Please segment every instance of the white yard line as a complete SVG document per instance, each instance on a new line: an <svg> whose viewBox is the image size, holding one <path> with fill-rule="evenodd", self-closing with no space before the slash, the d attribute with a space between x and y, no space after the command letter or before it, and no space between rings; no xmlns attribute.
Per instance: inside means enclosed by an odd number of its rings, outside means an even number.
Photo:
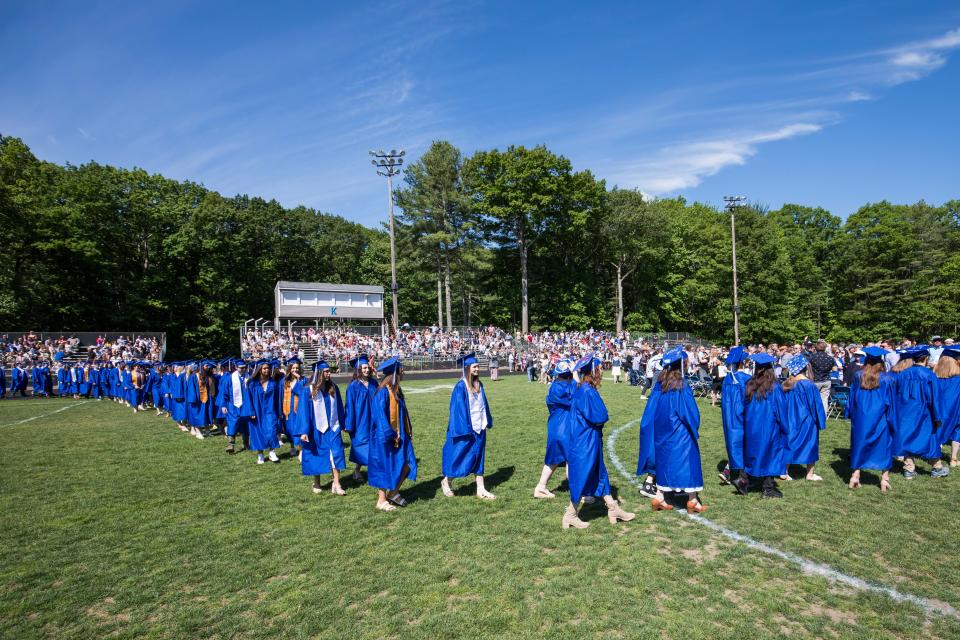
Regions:
<svg viewBox="0 0 960 640"><path fill-rule="evenodd" d="M883 594L895 601L913 604L929 614L936 613L960 619L960 611L949 604L902 592L887 586L874 583L849 575L827 565L812 561L790 552L783 551L728 528L699 515L688 514L684 511L674 511L679 515L683 516L718 533L731 540L744 544L750 548L797 565L806 573L823 577L859 590ZM626 430L639 424L639 420L633 420L613 430L607 437L607 453L611 462L621 476L638 489L642 484L633 473L629 472L616 453L615 446L620 435Z"/></svg>
<svg viewBox="0 0 960 640"><path fill-rule="evenodd" d="M35 416L18 421L0 425L0 428L14 426L26 423L38 419L54 415L67 410L68 409L85 404L90 401L84 401L65 406L52 412Z"/></svg>
<svg viewBox="0 0 960 640"><path fill-rule="evenodd" d="M415 394L430 393L441 390L449 389L453 389L455 385L436 385L431 387L419 388L413 388L404 390L404 395Z"/></svg>

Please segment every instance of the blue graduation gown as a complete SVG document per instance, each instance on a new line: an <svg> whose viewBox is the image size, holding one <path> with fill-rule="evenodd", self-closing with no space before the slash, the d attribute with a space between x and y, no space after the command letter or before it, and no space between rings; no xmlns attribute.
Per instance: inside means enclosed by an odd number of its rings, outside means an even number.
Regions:
<svg viewBox="0 0 960 640"><path fill-rule="evenodd" d="M783 419L783 392L779 383L775 383L770 392L762 399L756 397L745 402L744 439L744 468L749 475L758 477L779 476L786 472L785 447L788 431Z"/></svg>
<svg viewBox="0 0 960 640"><path fill-rule="evenodd" d="M941 421L941 426L937 431L938 440L943 445L951 441L960 441L960 375L950 378L937 378L939 396L938 415Z"/></svg>
<svg viewBox="0 0 960 640"><path fill-rule="evenodd" d="M189 376L186 385L186 406L187 422L194 427L202 427L214 424L214 402L215 392L212 379L208 377L206 381L207 401L201 401L200 390L200 382L199 374L195 373Z"/></svg>
<svg viewBox="0 0 960 640"><path fill-rule="evenodd" d="M745 371L731 371L723 378L721 394L721 412L722 424L729 467L733 470L744 470L745 388L746 384L750 377Z"/></svg>
<svg viewBox="0 0 960 640"><path fill-rule="evenodd" d="M480 396L483 402L488 426L477 434L472 427L467 384L463 378L454 387L450 401L446 438L442 451L442 474L449 478L464 477L471 474L483 475L485 467L485 450L487 430L492 429L492 418L482 384L480 386Z"/></svg>
<svg viewBox="0 0 960 640"><path fill-rule="evenodd" d="M113 368L111 377L113 388L113 398L124 399L123 386L123 373L118 367Z"/></svg>
<svg viewBox="0 0 960 640"><path fill-rule="evenodd" d="M68 372L67 368L62 366L61 368L57 370L57 386L58 396L62 397L68 394Z"/></svg>
<svg viewBox="0 0 960 640"><path fill-rule="evenodd" d="M699 436L700 415L691 388L684 382L682 389L662 392L655 406L655 413L653 418L657 469L656 477L658 488L667 491L691 492L703 490L703 480L698 440Z"/></svg>
<svg viewBox="0 0 960 640"><path fill-rule="evenodd" d="M280 396L280 412L279 416L278 433L285 433L294 446L300 446L299 436L293 429L293 425L287 423L294 419L293 415L295 412L295 404L299 402L298 397L298 388L307 384L303 377L299 377L291 386L290 393L290 400L289 419L285 412L286 408L284 404L285 400L285 383L286 375L278 377L278 389Z"/></svg>
<svg viewBox="0 0 960 640"><path fill-rule="evenodd" d="M887 470L891 468L894 455L893 441L896 430L896 401L894 376L886 373L881 373L878 388L869 390L865 390L860 387L862 372L858 371L854 376L848 401L847 410L851 423L850 441L851 446L850 469L864 469Z"/></svg>
<svg viewBox="0 0 960 640"><path fill-rule="evenodd" d="M87 367L79 367L79 387L78 391L80 395L86 396L89 395L91 387L91 368Z"/></svg>
<svg viewBox="0 0 960 640"><path fill-rule="evenodd" d="M249 431L250 449L256 451L262 451L279 447L278 431L280 410L280 400L281 390L274 379L268 379L266 389L258 379L251 379L248 383L248 388L251 405L251 417L249 421Z"/></svg>
<svg viewBox="0 0 960 640"><path fill-rule="evenodd" d="M937 406L939 402L939 388L936 376L928 367L915 365L898 373L896 377L897 417L897 429L894 445L895 455L917 457L928 459L940 458L942 451L940 441L933 424L937 418Z"/></svg>
<svg viewBox="0 0 960 640"><path fill-rule="evenodd" d="M100 370L99 381L98 385L99 387L98 391L101 397L106 396L104 397L113 398L112 387L112 381L113 367L105 367Z"/></svg>
<svg viewBox="0 0 960 640"><path fill-rule="evenodd" d="M170 386L171 396L171 419L176 422L181 423L185 423L187 419L185 398L186 394L186 380L187 376L184 371L179 374L175 374Z"/></svg>
<svg viewBox="0 0 960 640"><path fill-rule="evenodd" d="M251 402L249 390L245 380L241 375L239 384L240 392L240 407L234 406L234 396L232 379L233 373L222 375L220 386L219 401L220 411L219 416L224 418L226 422L226 432L228 436L234 436L238 433L247 433L248 423L251 412Z"/></svg>
<svg viewBox="0 0 960 640"><path fill-rule="evenodd" d="M147 389L150 395L153 405L156 409L160 409L164 408L164 396L162 386L163 379L161 374L155 369L151 368L147 380Z"/></svg>
<svg viewBox="0 0 960 640"><path fill-rule="evenodd" d="M390 424L390 395L388 389L385 385L375 393L373 405L374 422L369 445L368 474L368 484L379 489L393 490L398 487L404 464L409 466L409 480L416 480L417 464L411 436L406 433L404 426L407 411L404 398L397 398L399 433L400 443L398 447L394 447L394 438L398 436Z"/></svg>
<svg viewBox="0 0 960 640"><path fill-rule="evenodd" d="M573 379L562 379L558 378L550 384L546 398L546 404L549 414L547 422L547 440L544 465L559 465L565 463L567 459L564 444L567 438L567 427L575 385Z"/></svg>
<svg viewBox="0 0 960 640"><path fill-rule="evenodd" d="M0 362L0 398L4 398L6 394L7 386L6 376L5 369Z"/></svg>
<svg viewBox="0 0 960 640"><path fill-rule="evenodd" d="M101 371L96 368L91 368L88 373L88 396L94 398L101 398L100 387Z"/></svg>
<svg viewBox="0 0 960 640"><path fill-rule="evenodd" d="M655 477L657 473L654 420L657 409L657 405L662 395L661 388L659 382L654 382L650 395L647 400L640 421L639 446L638 454L637 475L642 476L651 475Z"/></svg>
<svg viewBox="0 0 960 640"><path fill-rule="evenodd" d="M344 470L346 466L342 435L346 417L343 401L338 387L334 385L334 396L323 393L313 398L309 385L299 381L294 387L297 395L296 412L292 412L288 424L291 435L295 435L301 443L301 468L303 476L314 476L331 473L333 469ZM317 403L325 415L328 427L322 434L318 428ZM334 411L339 423L338 429L334 429ZM300 437L307 433L310 441L304 442Z"/></svg>
<svg viewBox="0 0 960 640"><path fill-rule="evenodd" d="M350 450L349 459L353 464L368 466L370 435L374 420L373 411L373 399L377 389L376 380L369 380L366 385L358 380L354 380L347 386L346 399L346 420L344 429L350 436Z"/></svg>
<svg viewBox="0 0 960 640"><path fill-rule="evenodd" d="M788 431L786 446L786 463L804 465L814 463L819 459L819 431L826 428L826 418L819 392L815 385L808 380L800 379L791 390L784 392L783 415Z"/></svg>
<svg viewBox="0 0 960 640"><path fill-rule="evenodd" d="M573 394L571 411L568 420L568 439L565 445L568 467L568 480L572 503L577 504L583 496L602 497L611 493L607 471L603 459L602 432L603 425L609 420L608 412L598 391L589 383L579 383Z"/></svg>
<svg viewBox="0 0 960 640"><path fill-rule="evenodd" d="M11 372L11 391L14 393L26 390L27 384L27 376L26 371L18 367L14 367Z"/></svg>

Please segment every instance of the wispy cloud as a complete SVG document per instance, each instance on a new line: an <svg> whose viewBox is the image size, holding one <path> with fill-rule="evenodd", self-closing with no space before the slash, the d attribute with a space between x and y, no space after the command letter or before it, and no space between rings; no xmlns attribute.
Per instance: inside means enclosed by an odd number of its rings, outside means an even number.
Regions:
<svg viewBox="0 0 960 640"><path fill-rule="evenodd" d="M95 141L97 139L84 129L80 127L77 127L76 130L85 140L91 141Z"/></svg>
<svg viewBox="0 0 960 640"><path fill-rule="evenodd" d="M746 164L747 160L756 154L760 145L817 132L823 128L821 124L807 123L795 123L773 130L735 135L715 139L686 142L660 149L650 157L641 159L625 168L621 175L611 177L611 181L617 184L635 186L647 193L656 195L673 192L698 186L704 179L717 173L726 167Z"/></svg>
<svg viewBox="0 0 960 640"><path fill-rule="evenodd" d="M820 63L808 71L765 78L755 77L743 81L761 89L779 85L789 87L781 99L761 101L724 98L737 81L725 80L722 85L701 88L708 103L693 109L668 108L659 114L646 107L639 107L637 120L645 130L699 126L700 132L695 138L685 135L674 142L668 142L640 152L632 161L608 163L612 170L600 173L611 183L659 195L674 193L695 187L727 167L742 165L758 154L762 145L818 132L843 118L842 104L875 100L882 89L922 79L946 64L949 52L960 47L959 27L936 37L891 48L864 52ZM633 131L623 123L630 121L630 113L617 113L596 126L599 134L604 135L617 128L625 140ZM713 121L713 127L702 125L705 120Z"/></svg>

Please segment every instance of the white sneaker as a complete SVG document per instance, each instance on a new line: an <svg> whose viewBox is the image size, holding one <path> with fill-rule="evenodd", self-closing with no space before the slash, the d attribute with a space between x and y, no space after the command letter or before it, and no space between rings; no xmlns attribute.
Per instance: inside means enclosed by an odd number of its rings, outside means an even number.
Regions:
<svg viewBox="0 0 960 640"><path fill-rule="evenodd" d="M263 454L258 454L256 464L264 464L265 460Z"/></svg>
<svg viewBox="0 0 960 640"><path fill-rule="evenodd" d="M200 440L203 440L205 437L201 430L200 432L199 430L198 430L195 435L196 438Z"/></svg>
<svg viewBox="0 0 960 640"><path fill-rule="evenodd" d="M276 463L280 462L279 458L275 452L276 451L270 450L268 456L270 461Z"/></svg>
<svg viewBox="0 0 960 640"><path fill-rule="evenodd" d="M316 484L312 486L312 492L315 494L319 494L323 493L323 488L320 486Z"/></svg>

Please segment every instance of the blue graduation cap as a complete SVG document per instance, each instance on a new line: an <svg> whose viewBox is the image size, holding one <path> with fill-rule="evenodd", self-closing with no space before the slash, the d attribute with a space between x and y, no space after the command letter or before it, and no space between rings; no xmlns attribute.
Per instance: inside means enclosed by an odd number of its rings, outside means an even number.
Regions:
<svg viewBox="0 0 960 640"><path fill-rule="evenodd" d="M550 375L554 376L571 375L573 371L573 362L568 358L563 358L556 363Z"/></svg>
<svg viewBox="0 0 960 640"><path fill-rule="evenodd" d="M741 346L736 346L731 348L725 360L725 364L729 365L732 364L738 364L744 361L748 358L746 350Z"/></svg>
<svg viewBox="0 0 960 640"><path fill-rule="evenodd" d="M385 375L390 375L402 368L402 364L399 358L395 356L388 359L380 364L379 371Z"/></svg>
<svg viewBox="0 0 960 640"><path fill-rule="evenodd" d="M286 360L286 365L298 364L302 364L302 361L298 358L296 357Z"/></svg>
<svg viewBox="0 0 960 640"><path fill-rule="evenodd" d="M595 368L601 364L601 361L595 357L593 352L591 352L579 359L574 365L574 369L579 372L590 374Z"/></svg>
<svg viewBox="0 0 960 640"><path fill-rule="evenodd" d="M787 367L791 376L797 375L806 369L808 362L804 355L798 354L789 359L787 363Z"/></svg>
<svg viewBox="0 0 960 640"><path fill-rule="evenodd" d="M367 354L360 354L353 359L349 361L349 365L354 369L357 369L361 366L365 365L369 365L369 360Z"/></svg>
<svg viewBox="0 0 960 640"><path fill-rule="evenodd" d="M917 359L929 356L929 345L918 345L906 351L910 354L906 357L909 357L913 359Z"/></svg>
<svg viewBox="0 0 960 640"><path fill-rule="evenodd" d="M330 369L330 366L327 361L322 359L315 363L314 368L315 371Z"/></svg>
<svg viewBox="0 0 960 640"><path fill-rule="evenodd" d="M942 355L954 358L955 359L960 359L960 345L951 345L944 347Z"/></svg>
<svg viewBox="0 0 960 640"><path fill-rule="evenodd" d="M871 346L863 349L865 357L865 364L869 364L878 362L882 362L885 357L888 353L885 349L875 346Z"/></svg>
<svg viewBox="0 0 960 640"><path fill-rule="evenodd" d="M688 358L688 355L679 344L673 348L663 354L661 361L662 365L665 367L681 362L683 360Z"/></svg>
<svg viewBox="0 0 960 640"><path fill-rule="evenodd" d="M462 369L478 362L475 356L475 352L471 352L458 357L457 362Z"/></svg>
<svg viewBox="0 0 960 640"><path fill-rule="evenodd" d="M754 362L757 367L765 367L770 366L774 363L774 358L765 352L754 354L749 357Z"/></svg>
<svg viewBox="0 0 960 640"><path fill-rule="evenodd" d="M278 368L281 364L279 359L274 359L270 360L268 364L269 364L271 368Z"/></svg>

